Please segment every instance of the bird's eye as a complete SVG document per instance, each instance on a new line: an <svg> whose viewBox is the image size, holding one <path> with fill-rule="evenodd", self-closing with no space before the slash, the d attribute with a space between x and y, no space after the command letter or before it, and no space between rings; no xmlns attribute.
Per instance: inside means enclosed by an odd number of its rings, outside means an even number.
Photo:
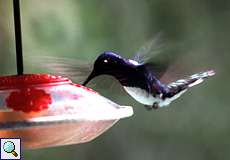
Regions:
<svg viewBox="0 0 230 160"><path fill-rule="evenodd" d="M104 63L108 63L108 60L106 59L105 58Z"/></svg>

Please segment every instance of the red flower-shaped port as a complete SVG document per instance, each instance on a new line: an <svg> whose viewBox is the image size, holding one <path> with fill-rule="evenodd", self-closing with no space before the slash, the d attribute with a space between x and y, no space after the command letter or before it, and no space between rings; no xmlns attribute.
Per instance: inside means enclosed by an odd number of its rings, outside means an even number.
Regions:
<svg viewBox="0 0 230 160"><path fill-rule="evenodd" d="M11 93L6 99L6 103L7 107L11 108L16 111L28 112L33 111L39 111L43 109L47 109L52 102L52 98L50 94L46 93L44 90L40 90L33 88L24 88L17 91Z"/></svg>

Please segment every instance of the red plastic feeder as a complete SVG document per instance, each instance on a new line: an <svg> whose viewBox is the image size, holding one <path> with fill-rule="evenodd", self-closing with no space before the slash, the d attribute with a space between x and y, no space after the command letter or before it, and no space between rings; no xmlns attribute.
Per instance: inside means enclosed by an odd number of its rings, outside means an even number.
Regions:
<svg viewBox="0 0 230 160"><path fill-rule="evenodd" d="M93 90L77 84L72 83L68 78L53 75L35 74L27 74L23 75L17 75L0 77L0 132L1 138L22 138L22 148L32 148L54 146L86 142L91 140L99 135L114 124L118 119L130 116L133 114L132 107L124 106L120 106L109 100L103 97L98 93Z"/></svg>

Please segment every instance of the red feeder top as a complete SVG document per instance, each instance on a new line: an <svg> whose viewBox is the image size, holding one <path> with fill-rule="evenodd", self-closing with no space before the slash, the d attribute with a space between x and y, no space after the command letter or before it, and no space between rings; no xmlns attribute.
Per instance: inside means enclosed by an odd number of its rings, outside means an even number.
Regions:
<svg viewBox="0 0 230 160"><path fill-rule="evenodd" d="M67 78L55 75L43 74L25 74L23 75L18 75L6 76L0 77L0 90L3 89L15 88L16 87L18 88L23 87L27 87L37 85L55 85L65 83L63 84L70 83L72 82Z"/></svg>

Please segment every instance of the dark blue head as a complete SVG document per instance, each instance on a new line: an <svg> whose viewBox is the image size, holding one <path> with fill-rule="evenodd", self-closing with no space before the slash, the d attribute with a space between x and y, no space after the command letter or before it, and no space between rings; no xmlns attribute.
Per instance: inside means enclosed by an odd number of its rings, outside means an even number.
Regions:
<svg viewBox="0 0 230 160"><path fill-rule="evenodd" d="M130 62L119 55L116 54L112 52L104 52L97 58L94 64L94 66L93 70L89 76L82 85L86 85L89 81L98 76L101 75L105 74L113 76L120 74L120 72L124 71L128 67L134 67L134 65L130 63Z"/></svg>

